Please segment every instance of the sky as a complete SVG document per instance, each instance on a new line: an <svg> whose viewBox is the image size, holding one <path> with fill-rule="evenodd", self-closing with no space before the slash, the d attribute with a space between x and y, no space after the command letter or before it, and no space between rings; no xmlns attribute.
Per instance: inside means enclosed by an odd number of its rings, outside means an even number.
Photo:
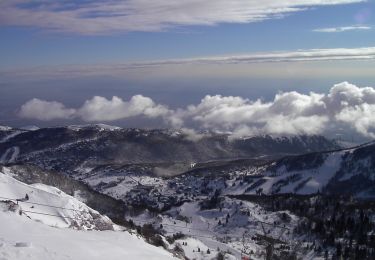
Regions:
<svg viewBox="0 0 375 260"><path fill-rule="evenodd" d="M374 122L375 100L371 98L375 90L375 4L373 0L282 0L189 0L180 1L158 0L84 0L80 1L14 0L1 0L0 6L0 124L19 127L27 125L49 126L70 124L105 123L127 127L176 128L223 131L239 135L250 135L263 133L278 134L322 134L332 136L355 136L359 138L375 138Z"/></svg>

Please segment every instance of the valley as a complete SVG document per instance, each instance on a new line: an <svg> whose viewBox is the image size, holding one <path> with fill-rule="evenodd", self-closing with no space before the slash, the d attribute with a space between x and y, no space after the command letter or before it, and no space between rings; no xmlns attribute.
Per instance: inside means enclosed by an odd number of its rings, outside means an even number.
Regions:
<svg viewBox="0 0 375 260"><path fill-rule="evenodd" d="M1 172L27 185L51 185L107 216L118 225L143 237L149 243L163 248L178 258L197 259L240 259L245 256L251 259L264 259L271 249L273 259L329 259L343 255L373 257L374 246L371 234L363 231L373 229L375 214L372 204L375 198L374 155L375 146L372 142L350 148L343 148L335 141L319 136L257 136L233 140L225 134L205 133L197 140L191 140L184 131L127 129L106 127L102 125L93 125L26 130L5 128L1 131L0 153L2 160Z"/></svg>

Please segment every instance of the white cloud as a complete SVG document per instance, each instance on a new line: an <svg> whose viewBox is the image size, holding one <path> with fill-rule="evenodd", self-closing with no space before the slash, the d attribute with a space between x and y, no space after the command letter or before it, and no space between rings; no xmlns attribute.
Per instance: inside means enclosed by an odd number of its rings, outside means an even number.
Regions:
<svg viewBox="0 0 375 260"><path fill-rule="evenodd" d="M315 93L303 94L294 91L277 94L271 102L264 102L260 100L251 100L240 97L206 96L199 104L190 106L176 114L185 124L190 125L196 124L203 128L225 131L231 131L236 136L250 135L263 133L280 134L313 134L338 133L344 127L346 134L354 132L366 137L375 138L375 89L371 87L360 87L344 82L333 86L327 94L319 94Z"/></svg>
<svg viewBox="0 0 375 260"><path fill-rule="evenodd" d="M169 127L182 128L184 133L190 138L195 140L203 137L192 129L204 129L223 132L232 132L234 136L254 135L264 133L285 135L286 134L314 134L339 133L343 127L346 132L354 132L366 137L375 138L375 89L371 87L365 87L361 88L347 82L344 82L333 86L327 94L320 94L312 92L308 94L302 94L294 91L277 94L272 101L252 100L241 97L214 95L207 95L197 104L173 110L164 105L155 103L152 99L139 95L133 96L129 101L125 101L118 97L114 97L110 100L98 96L86 101L81 108L75 109L67 108L61 103L44 101L37 99L30 100L20 108L19 116L41 120L63 119L77 117L84 121L113 121L133 117L159 118Z"/></svg>
<svg viewBox="0 0 375 260"><path fill-rule="evenodd" d="M361 59L375 59L375 47L369 47L367 48L351 48L317 49L290 51L263 53L258 53L246 55L235 55L221 56L213 57L175 60L171 60L170 62L181 63L188 62L195 63L245 63L268 62L281 62L304 61L338 60Z"/></svg>
<svg viewBox="0 0 375 260"><path fill-rule="evenodd" d="M79 2L38 0L40 1L22 0L0 1L0 21L2 25L33 26L53 31L70 32L84 34L99 34L117 32L142 31L160 31L179 26L200 25L212 26L221 23L247 23L276 18L311 7L326 5L335 5L362 2L364 0L296 0L292 1L272 0L189 0L181 1L159 0L126 0L122 1L108 0L98 0Z"/></svg>
<svg viewBox="0 0 375 260"><path fill-rule="evenodd" d="M346 107L336 115L336 119L354 127L356 131L366 137L375 138L375 104L360 104L362 105L357 105L353 107Z"/></svg>
<svg viewBox="0 0 375 260"><path fill-rule="evenodd" d="M357 86L343 82L343 83L335 85L325 99L325 103L327 104L327 108L333 115L333 119L351 126L359 133L368 137L375 138L375 89L370 87L358 88Z"/></svg>
<svg viewBox="0 0 375 260"><path fill-rule="evenodd" d="M35 119L43 121L47 121L57 119L68 119L72 117L75 113L75 109L66 108L63 104L55 101L50 102L35 98L31 100L22 105L18 113L20 117L27 118Z"/></svg>
<svg viewBox="0 0 375 260"><path fill-rule="evenodd" d="M199 124L202 128L213 129L223 131L234 131L237 135L244 134L249 130L248 134L259 133L288 134L297 134L301 133L312 134L322 133L324 129L324 124L328 119L325 113L324 105L320 99L324 96L313 93L306 95L300 94L296 92L289 92L276 95L272 102L263 102L260 100L253 101L239 97L207 96L201 100L200 104L189 106L184 112L179 115L183 121L187 122L191 121Z"/></svg>
<svg viewBox="0 0 375 260"><path fill-rule="evenodd" d="M198 141L203 138L204 138L205 135L201 133L199 133L195 130L190 128L181 128L181 132L184 136L186 140L192 141L194 142Z"/></svg>
<svg viewBox="0 0 375 260"><path fill-rule="evenodd" d="M141 95L135 95L128 101L124 101L120 98L115 96L110 100L103 97L97 96L93 97L91 100L87 100L82 107L78 110L77 115L85 121L110 121L143 115L144 116L152 118L166 115L168 113L168 109L164 106L155 104L151 98L145 97Z"/></svg>
<svg viewBox="0 0 375 260"><path fill-rule="evenodd" d="M67 119L78 118L87 122L96 122L113 121L121 119L125 119L131 117L144 116L149 118L162 117L166 117L170 112L166 106L155 104L153 100L147 97L140 95L134 95L128 102L116 96L109 100L104 97L96 96L89 100L85 101L80 109L67 108L61 103L54 101L46 101L35 98L25 103L19 110L18 115L24 118L35 119L44 121L60 119Z"/></svg>
<svg viewBox="0 0 375 260"><path fill-rule="evenodd" d="M357 31L370 30L373 28L369 26L353 25L355 26L334 27L326 28L320 28L312 30L315 32L332 33L340 32L353 31Z"/></svg>

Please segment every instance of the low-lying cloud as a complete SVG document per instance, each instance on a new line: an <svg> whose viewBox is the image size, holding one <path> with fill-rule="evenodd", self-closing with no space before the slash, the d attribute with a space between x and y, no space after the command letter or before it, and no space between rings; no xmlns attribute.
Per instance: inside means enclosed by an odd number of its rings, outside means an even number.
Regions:
<svg viewBox="0 0 375 260"><path fill-rule="evenodd" d="M60 119L68 119L73 117L76 113L76 109L66 108L62 103L54 101L46 101L34 98L22 105L19 112L19 116L25 118L30 118L45 121Z"/></svg>
<svg viewBox="0 0 375 260"><path fill-rule="evenodd" d="M93 97L91 100L87 100L79 110L78 108L76 115L83 119L85 121L111 121L128 118L130 117L141 116L141 115L152 118L161 116L165 116L170 111L164 106L155 104L153 100L147 97L140 95L134 95L129 101L125 101L120 98L115 96L109 100L103 97L97 96Z"/></svg>
<svg viewBox="0 0 375 260"><path fill-rule="evenodd" d="M140 116L145 116L149 118L164 117L170 112L167 107L157 104L150 98L139 95L134 95L129 101L125 101L117 96L113 96L111 100L104 97L96 96L89 100L86 100L82 106L78 109L70 108L66 108L64 104L54 101L47 101L36 98L30 100L21 106L19 110L18 115L23 118L35 119L45 121L60 119L66 119L79 118L87 122L105 122Z"/></svg>
<svg viewBox="0 0 375 260"><path fill-rule="evenodd" d="M333 86L326 94L310 92L309 94L302 94L295 91L280 93L276 94L272 101L266 102L260 99L252 100L242 97L214 95L214 96L207 95L197 104L193 104L183 108L172 109L165 105L156 103L150 98L139 95L134 96L128 101L115 97L108 99L98 96L86 101L80 108L67 108L60 102L32 99L21 106L18 113L20 117L39 120L68 119L77 118L86 122L105 122L125 119L131 117L158 118L168 127L188 129L210 130L224 132L230 132L235 136L244 136L268 133L269 134L321 134L342 132L343 127L346 131L355 132L365 137L375 138L375 89L371 87L359 87L347 82L343 82Z"/></svg>

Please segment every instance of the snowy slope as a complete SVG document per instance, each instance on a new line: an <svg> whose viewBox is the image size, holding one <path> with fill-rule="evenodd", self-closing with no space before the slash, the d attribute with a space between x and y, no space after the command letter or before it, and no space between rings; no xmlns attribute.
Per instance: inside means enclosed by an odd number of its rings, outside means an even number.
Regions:
<svg viewBox="0 0 375 260"><path fill-rule="evenodd" d="M0 143L4 143L11 139L12 138L22 133L24 131L16 130L14 131L13 131L6 135L2 138L0 139Z"/></svg>
<svg viewBox="0 0 375 260"><path fill-rule="evenodd" d="M240 259L243 248L243 237L245 232L249 238L257 235L255 234L262 234L262 228L259 221L284 225L290 229L296 226L299 218L287 212L271 212L252 202L242 201L230 198L225 198L220 202L220 206L210 209L202 209L199 202L187 202L166 212L155 217L151 214L146 213L132 218L134 222L140 224L147 223L154 223L155 228L162 225L165 235L170 235L178 233L184 234L186 237L178 240L174 243L181 247L187 257L201 260L213 258L219 252L227 252L227 259ZM246 245L256 254L252 255L252 259L264 259L261 255L263 247L250 239ZM266 228L272 236L280 236L280 228L272 226ZM293 241L293 237L289 234L284 233L280 238L285 241ZM288 215L290 219L287 223L281 219L282 213ZM207 255L207 249L211 251Z"/></svg>
<svg viewBox="0 0 375 260"><path fill-rule="evenodd" d="M88 207L83 203L59 190L56 188L48 186L42 184L28 185L18 181L6 174L0 172L0 196L4 200L4 198L17 199L24 198L27 193L29 197L29 200L25 202L19 202L20 207L24 214L34 220L36 220L48 225L63 228L70 227L80 229L113 229L113 224L109 218L101 216L98 212Z"/></svg>
<svg viewBox="0 0 375 260"><path fill-rule="evenodd" d="M19 216L17 213L5 212L0 207L0 259L34 260L46 260L87 259L91 260L102 259L120 260L127 259L151 259L155 260L174 259L167 251L148 244L138 237L127 232L101 231L80 231L69 229L62 229L50 227L41 223L38 223L23 216Z"/></svg>
<svg viewBox="0 0 375 260"><path fill-rule="evenodd" d="M76 199L64 193L57 188L41 184L28 185L12 178L10 171L0 172L0 259L36 259L40 260L61 259L155 259L173 259L172 255L163 249L155 247L147 243L142 239L133 234L123 231L112 223L110 219L102 216L97 212ZM24 198L27 193L30 200L16 204L14 200L5 199ZM31 213L30 211L37 212L42 214ZM114 227L119 231L113 231Z"/></svg>
<svg viewBox="0 0 375 260"><path fill-rule="evenodd" d="M262 189L263 193L267 194L280 193L287 193L310 194L316 193L324 188L335 175L340 168L343 154L343 152L334 153L328 154L321 165L313 168L301 169L295 169L289 170L283 165L277 168L273 171L266 171L263 175L264 183L256 187L258 189ZM243 192L252 194L256 193L256 189L253 189L246 191L252 184L244 187Z"/></svg>
<svg viewBox="0 0 375 260"><path fill-rule="evenodd" d="M243 169L226 172L232 176L238 176L235 180L231 179L226 183L228 187L224 190L225 194L256 194L260 192L266 195L292 193L306 195L320 192L330 194L351 195L358 197L375 198L375 175L373 170L375 166L375 145L372 141L365 144L351 148L338 150L329 152L322 152L312 153L295 156L288 156L266 164L259 167L251 167L248 169Z"/></svg>

